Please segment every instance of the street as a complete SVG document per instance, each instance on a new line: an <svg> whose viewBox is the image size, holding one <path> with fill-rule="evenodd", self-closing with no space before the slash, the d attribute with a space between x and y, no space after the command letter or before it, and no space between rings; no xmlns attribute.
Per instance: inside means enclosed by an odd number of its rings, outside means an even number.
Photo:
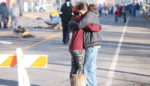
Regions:
<svg viewBox="0 0 150 86"><path fill-rule="evenodd" d="M150 23L142 16L134 17L129 15L126 23L123 23L123 19L119 17L119 22L115 24L114 15L109 15L100 17L100 22L102 26L102 30L101 32L102 38L102 42L101 49L99 49L98 57L97 62L97 74L98 86L150 86L150 39L149 41L150 35ZM0 29L0 54L15 54L16 48L23 48L23 55L48 55L48 67L40 69L38 68L27 68L29 79L30 77L31 86L70 86L70 81L69 76L71 64L71 56L68 49L68 45L64 45L62 41L62 30L58 30L45 28L34 29L34 25L31 23L35 23L34 21L38 21L34 19L27 19L23 20L20 20L19 25L23 26L29 29L31 34L35 37L23 38L11 38L12 33L12 29ZM17 66L15 67L0 67L0 86L17 86L18 82L17 70ZM37 24L42 25L46 27L44 24L37 22Z"/></svg>

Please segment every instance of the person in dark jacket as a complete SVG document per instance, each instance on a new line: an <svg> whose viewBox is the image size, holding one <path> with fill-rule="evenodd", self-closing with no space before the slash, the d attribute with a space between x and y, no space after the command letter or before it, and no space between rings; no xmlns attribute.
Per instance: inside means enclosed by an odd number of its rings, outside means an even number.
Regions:
<svg viewBox="0 0 150 86"><path fill-rule="evenodd" d="M127 13L125 9L125 5L123 8L122 14L124 21L124 23L126 23L126 19Z"/></svg>
<svg viewBox="0 0 150 86"><path fill-rule="evenodd" d="M0 6L0 14L2 17L2 21L4 25L3 24L4 28L8 28L7 27L9 16L9 11L5 3L1 3ZM0 22L0 26L1 28L1 24Z"/></svg>
<svg viewBox="0 0 150 86"><path fill-rule="evenodd" d="M86 30L84 30L84 39L85 55L85 59L84 72L87 76L87 86L97 86L96 73L97 67L96 62L97 60L98 50L100 47L101 41L101 37L100 32L94 32ZM100 24L97 12L96 6L94 4L90 4L92 5L89 5L89 12L91 12L96 15L94 16L97 17L95 21L97 21L97 25L101 25Z"/></svg>
<svg viewBox="0 0 150 86"><path fill-rule="evenodd" d="M63 29L63 42L64 44L68 44L69 42L69 26L68 28L69 24L68 26L70 20L71 20L73 14L72 11L72 7L73 7L71 3L70 4L70 0L66 0L65 2L61 7L59 15L60 15L62 23Z"/></svg>
<svg viewBox="0 0 150 86"><path fill-rule="evenodd" d="M135 7L136 11L136 16L139 16L140 5L137 3Z"/></svg>
<svg viewBox="0 0 150 86"><path fill-rule="evenodd" d="M98 51L98 48L100 48L101 42L101 37L100 32L89 31L89 30L84 29L84 37L83 42L85 50L85 58L84 73L86 74L87 78L87 86L97 86L96 73L96 68L97 70L96 63ZM98 12L95 5L93 4L89 5L89 11L85 13L84 13L82 9L83 5L81 2L80 4L79 4L77 9L78 9L81 14L82 12L83 18L76 24L78 25L78 29L82 29L86 27L86 26L90 24L94 25L98 25L100 26L99 18L98 16ZM93 29L95 29L94 26Z"/></svg>

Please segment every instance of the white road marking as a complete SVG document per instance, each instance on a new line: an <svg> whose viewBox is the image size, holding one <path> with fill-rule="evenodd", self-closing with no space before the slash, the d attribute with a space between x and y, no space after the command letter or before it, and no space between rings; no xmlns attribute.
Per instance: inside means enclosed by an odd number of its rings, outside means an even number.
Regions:
<svg viewBox="0 0 150 86"><path fill-rule="evenodd" d="M12 42L4 41L0 41L0 44L14 44Z"/></svg>
<svg viewBox="0 0 150 86"><path fill-rule="evenodd" d="M109 78L108 81L107 81L105 86L111 86L112 84L112 79L114 76L114 72L116 69L117 64L119 56L120 51L124 37L126 30L129 20L129 16L127 20L127 21L123 30L119 43L114 56L113 60L109 69L110 71L108 73L107 77Z"/></svg>

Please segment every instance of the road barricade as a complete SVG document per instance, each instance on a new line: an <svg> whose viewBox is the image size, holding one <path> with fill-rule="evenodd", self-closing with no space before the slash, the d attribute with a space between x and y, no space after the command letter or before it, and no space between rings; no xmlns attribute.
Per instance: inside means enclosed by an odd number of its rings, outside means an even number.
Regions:
<svg viewBox="0 0 150 86"><path fill-rule="evenodd" d="M23 55L23 53L21 49L22 48L17 48L16 52L16 56L14 55L0 55L0 67L13 67L17 65L18 77L18 86L29 86L31 85L30 82L26 68L46 68L47 66L47 55Z"/></svg>
<svg viewBox="0 0 150 86"><path fill-rule="evenodd" d="M0 67L12 67L16 65L17 63L17 57L16 56L8 55L0 55Z"/></svg>

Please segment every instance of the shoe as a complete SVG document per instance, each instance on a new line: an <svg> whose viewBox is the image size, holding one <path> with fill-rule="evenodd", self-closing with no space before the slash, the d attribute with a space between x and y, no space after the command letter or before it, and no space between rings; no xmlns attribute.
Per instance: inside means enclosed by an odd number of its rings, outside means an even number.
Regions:
<svg viewBox="0 0 150 86"><path fill-rule="evenodd" d="M5 26L4 25L4 29L7 29L9 27Z"/></svg>
<svg viewBox="0 0 150 86"><path fill-rule="evenodd" d="M64 44L69 44L69 42L64 42Z"/></svg>

